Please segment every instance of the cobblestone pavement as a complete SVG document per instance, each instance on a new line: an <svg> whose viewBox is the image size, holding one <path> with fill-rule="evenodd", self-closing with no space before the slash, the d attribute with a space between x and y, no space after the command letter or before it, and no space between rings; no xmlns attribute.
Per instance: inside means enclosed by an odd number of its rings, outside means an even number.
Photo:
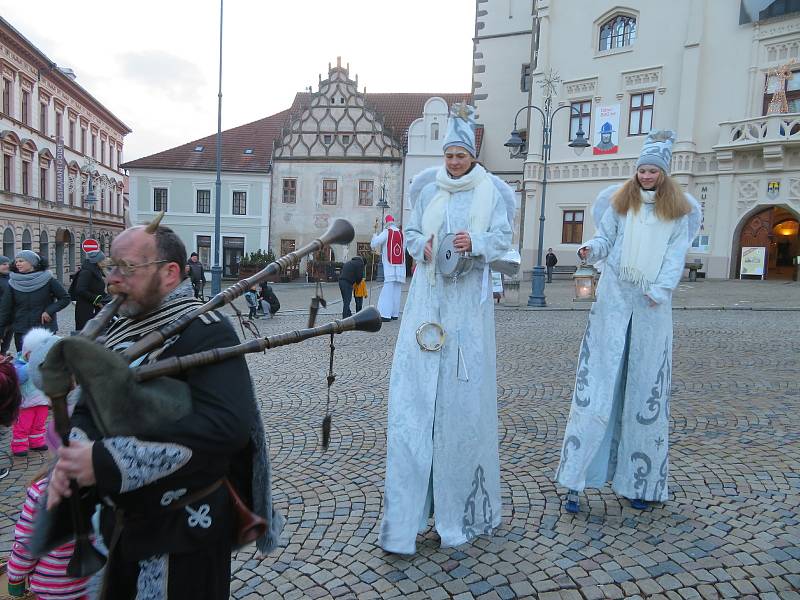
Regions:
<svg viewBox="0 0 800 600"><path fill-rule="evenodd" d="M383 488L388 371L398 322L384 324L389 337L351 332L337 338L336 380L331 400L335 410L331 448L324 454L320 447L320 424L325 409L326 338L249 357L271 446L276 504L288 520L281 546L273 555L261 560L250 546L236 554L233 565L232 598L538 598L542 599L657 598L663 599L724 598L800 599L800 339L800 312L712 311L676 311L672 412L670 501L647 511L635 511L608 489L589 491L582 499L583 512L575 517L562 511L563 492L552 481L570 400L577 352L586 317L584 312L499 310L497 314L499 430L502 472L503 522L494 535L454 549L441 549L433 527L418 539L418 554L409 558L385 554L377 545ZM11 476L0 484L0 550L6 552L25 484L42 459L36 455L15 466ZM306 316L289 312L274 320L258 322L264 334L302 327ZM293 292L287 287L281 295L286 307L307 305L308 290ZM0 439L7 447L8 431Z"/></svg>

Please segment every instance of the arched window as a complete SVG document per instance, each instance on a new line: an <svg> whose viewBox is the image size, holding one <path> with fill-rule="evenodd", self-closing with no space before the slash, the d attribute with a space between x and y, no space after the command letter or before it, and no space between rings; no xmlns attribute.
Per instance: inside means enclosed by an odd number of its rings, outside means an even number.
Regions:
<svg viewBox="0 0 800 600"><path fill-rule="evenodd" d="M13 230L10 228L6 228L3 234L3 255L7 257L13 261L15 254L15 236Z"/></svg>
<svg viewBox="0 0 800 600"><path fill-rule="evenodd" d="M40 240L39 253L42 258L49 258L49 237L46 230L45 232L44 230L40 232Z"/></svg>
<svg viewBox="0 0 800 600"><path fill-rule="evenodd" d="M616 15L601 25L600 29L599 46L599 51L606 51L632 45L635 41L637 24L635 18L627 15Z"/></svg>
<svg viewBox="0 0 800 600"><path fill-rule="evenodd" d="M30 231L26 229L23 231L22 238L22 250L32 250L32 237Z"/></svg>
<svg viewBox="0 0 800 600"><path fill-rule="evenodd" d="M431 131L430 135L432 141L433 139L434 141L439 139L439 122L435 122L431 124Z"/></svg>

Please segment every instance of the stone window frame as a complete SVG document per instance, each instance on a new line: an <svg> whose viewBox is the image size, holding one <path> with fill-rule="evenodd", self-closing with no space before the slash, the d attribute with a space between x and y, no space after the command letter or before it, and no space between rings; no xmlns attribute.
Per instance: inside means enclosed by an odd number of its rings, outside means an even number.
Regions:
<svg viewBox="0 0 800 600"><path fill-rule="evenodd" d="M614 55L627 52L631 52L635 49L636 42L640 37L640 24L639 11L628 7L617 6L604 13L594 21L593 34L593 47L596 58ZM601 32L604 27L612 21L620 17L634 19L636 26L634 39L629 44L618 47L614 47L604 50L600 49Z"/></svg>

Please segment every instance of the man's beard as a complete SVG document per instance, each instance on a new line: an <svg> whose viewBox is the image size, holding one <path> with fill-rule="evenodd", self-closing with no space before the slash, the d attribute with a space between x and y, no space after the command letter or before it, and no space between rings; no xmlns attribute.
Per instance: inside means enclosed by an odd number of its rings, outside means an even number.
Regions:
<svg viewBox="0 0 800 600"><path fill-rule="evenodd" d="M145 300L141 302L135 302L129 299L124 302L119 310L119 314L124 317L131 318L135 320L144 316L156 309L161 303L162 299L159 293L160 281L154 276L149 280L148 285L144 292L143 296Z"/></svg>

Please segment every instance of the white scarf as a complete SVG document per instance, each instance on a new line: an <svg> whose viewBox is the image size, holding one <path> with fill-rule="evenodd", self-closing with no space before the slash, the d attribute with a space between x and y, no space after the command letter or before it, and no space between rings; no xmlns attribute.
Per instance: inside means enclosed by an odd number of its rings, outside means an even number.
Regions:
<svg viewBox="0 0 800 600"><path fill-rule="evenodd" d="M660 271L674 225L674 221L662 221L654 212L655 190L640 190L641 197L644 204L652 206L653 210L646 210L645 206L640 207L639 211L628 210L626 219L619 276L621 280L628 281L640 286L646 292L656 280Z"/></svg>
<svg viewBox="0 0 800 600"><path fill-rule="evenodd" d="M435 286L435 275L436 265L435 254L438 247L438 233L444 221L446 211L453 193L473 190L468 226L468 231L483 232L488 229L496 200L494 192L495 188L485 169L477 163L468 174L456 179L451 178L444 167L440 168L436 174L436 180L438 191L425 210L422 219L422 228L426 241L434 236L432 248L434 255L431 261L427 266L429 283Z"/></svg>

